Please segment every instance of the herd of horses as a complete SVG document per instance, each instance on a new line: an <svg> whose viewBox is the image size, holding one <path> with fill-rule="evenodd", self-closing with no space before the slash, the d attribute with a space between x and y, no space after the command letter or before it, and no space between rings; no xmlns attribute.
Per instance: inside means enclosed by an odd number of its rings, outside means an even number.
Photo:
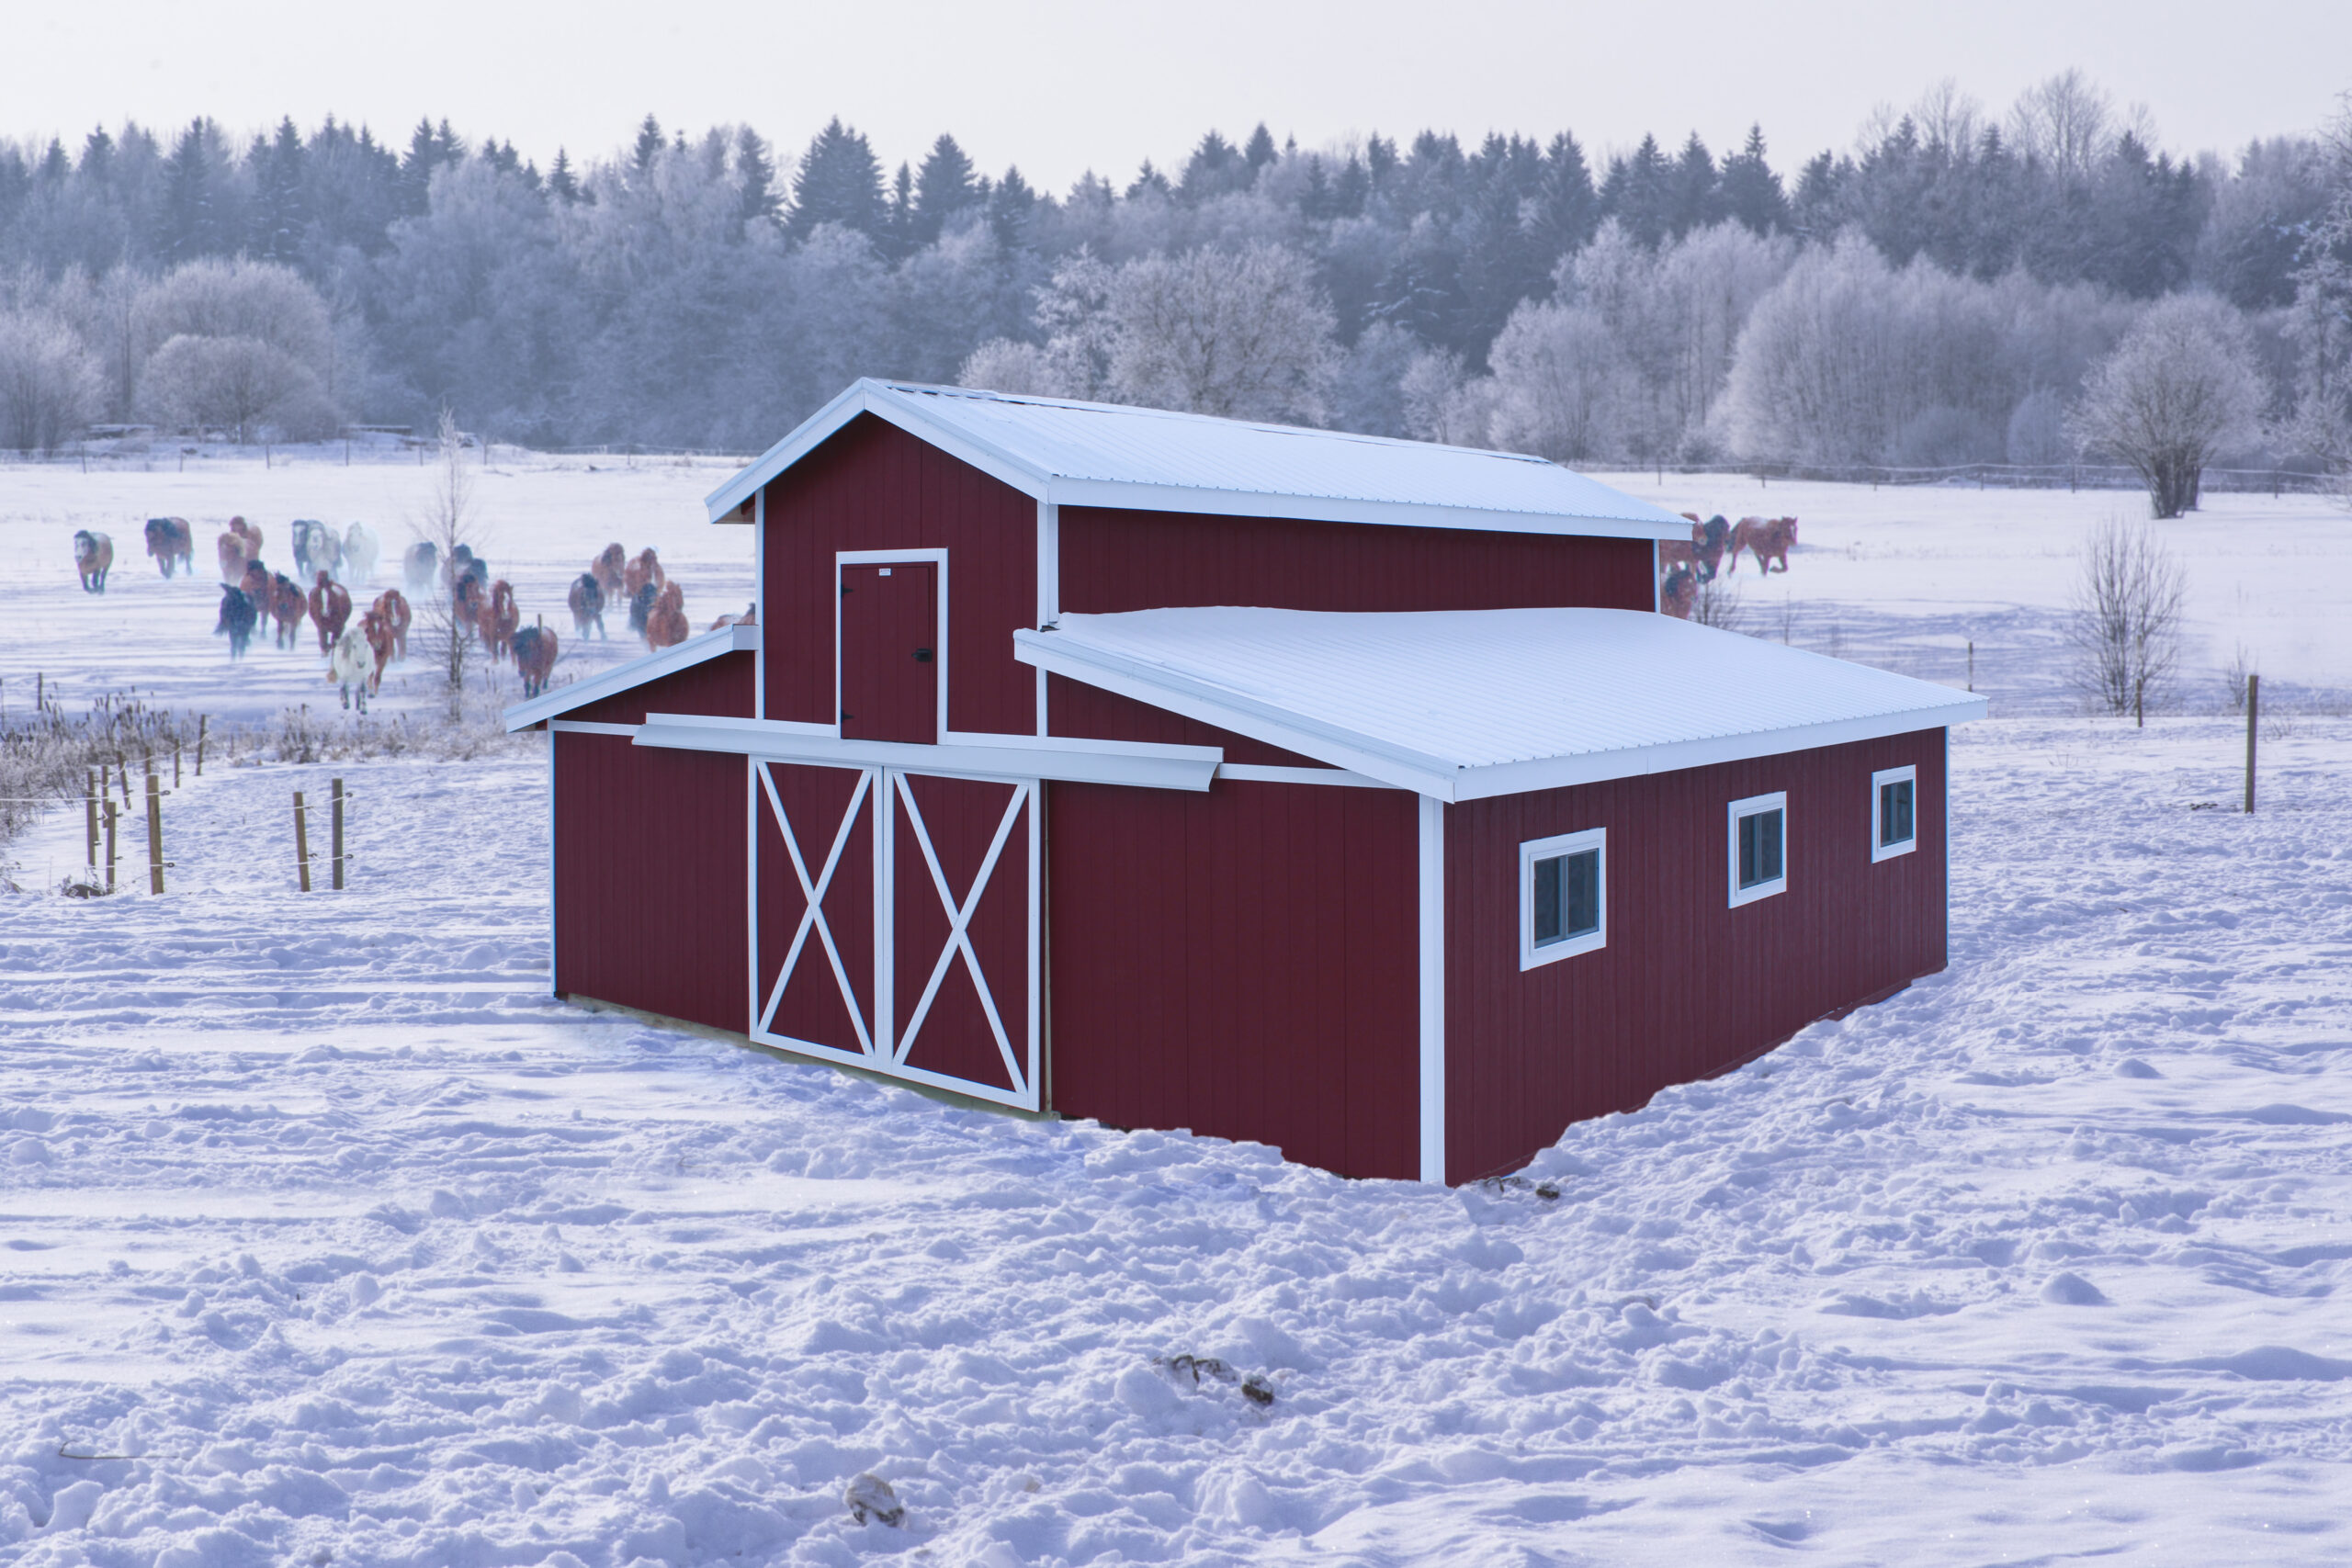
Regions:
<svg viewBox="0 0 2352 1568"><path fill-rule="evenodd" d="M1753 555L1760 573L1789 570L1788 552L1797 542L1797 518L1743 517L1736 525L1719 514L1702 521L1692 513L1680 514L1692 525L1690 543L1660 542L1657 558L1664 577L1659 592L1659 607L1664 613L1688 620L1693 612L1699 585L1736 572L1743 550Z"/></svg>
<svg viewBox="0 0 2352 1568"><path fill-rule="evenodd" d="M528 698L545 692L558 657L559 634L542 622L526 627L513 584L492 577L487 561L462 542L447 554L432 542L412 544L403 555L404 592L388 588L353 622L355 603L348 584L365 584L379 562L379 539L364 523L354 522L343 532L311 519L292 522L293 576L264 564L264 530L236 515L216 540L221 594L214 634L227 638L232 660L243 658L257 632L270 630L279 650L298 647L303 620L311 622L327 665L327 680L341 689L344 706L363 712L390 663L406 660L413 615L409 595L447 594L453 634L479 645L493 661L512 659ZM577 636L605 637L603 615L608 605L626 605L628 628L656 652L690 636L681 585L669 580L653 547L631 556L616 541L599 553L570 587L569 601ZM147 549L165 579L193 571L194 529L185 517L157 517L145 524ZM103 531L81 530L73 540L77 574L85 592L104 594L113 562L113 541Z"/></svg>

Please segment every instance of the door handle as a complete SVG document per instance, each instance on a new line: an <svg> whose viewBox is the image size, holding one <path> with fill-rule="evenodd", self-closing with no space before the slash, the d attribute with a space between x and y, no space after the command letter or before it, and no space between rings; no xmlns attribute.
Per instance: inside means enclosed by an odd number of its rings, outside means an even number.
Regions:
<svg viewBox="0 0 2352 1568"><path fill-rule="evenodd" d="M913 657L915 661L927 663L932 661L933 656L932 649L925 647L914 649Z"/></svg>

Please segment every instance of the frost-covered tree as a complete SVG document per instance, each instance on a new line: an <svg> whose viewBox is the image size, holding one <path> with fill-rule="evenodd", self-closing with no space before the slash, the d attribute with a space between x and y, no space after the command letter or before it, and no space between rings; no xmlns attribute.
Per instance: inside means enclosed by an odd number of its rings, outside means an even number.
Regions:
<svg viewBox="0 0 2352 1568"><path fill-rule="evenodd" d="M1287 249L1255 243L1240 252L1198 251L1183 257L1150 256L1127 264L1114 281L1109 306L1116 328L1108 378L1122 400L1227 417L1315 423L1323 422L1336 358L1335 321L1306 257Z"/></svg>
<svg viewBox="0 0 2352 1568"><path fill-rule="evenodd" d="M0 310L0 446L27 453L53 450L81 433L100 408L101 382L97 366L74 333L58 317L40 310Z"/></svg>
<svg viewBox="0 0 2352 1568"><path fill-rule="evenodd" d="M1611 422L1623 376L1615 341L1606 322L1589 307L1555 302L1523 304L1507 324L1491 351L1495 407L1488 437L1498 448L1534 454L1566 464L1579 464L1616 451L1616 434Z"/></svg>
<svg viewBox="0 0 2352 1568"><path fill-rule="evenodd" d="M832 224L874 239L884 231L887 215L882 169L865 137L834 118L813 138L795 176L792 207L786 224L788 235L797 242L806 241L820 225Z"/></svg>
<svg viewBox="0 0 2352 1568"><path fill-rule="evenodd" d="M2092 368L2072 418L2071 432L2086 446L2112 455L2139 472L2148 488L2153 516L2175 519L2198 504L2202 468L2218 452L2257 439L2265 389L2253 363L2243 320L2227 304L2206 296L2177 296L2151 307L2109 356Z"/></svg>
<svg viewBox="0 0 2352 1568"><path fill-rule="evenodd" d="M284 351L259 339L243 335L200 335L183 333L166 340L149 359L141 384L143 405L159 423L174 429L222 430L240 445L262 438L273 428L282 438L318 439L334 434L337 417L316 374Z"/></svg>

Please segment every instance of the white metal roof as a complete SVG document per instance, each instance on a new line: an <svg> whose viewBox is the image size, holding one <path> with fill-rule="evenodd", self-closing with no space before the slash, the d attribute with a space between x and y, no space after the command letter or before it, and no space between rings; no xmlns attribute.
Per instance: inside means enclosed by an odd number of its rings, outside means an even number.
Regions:
<svg viewBox="0 0 2352 1568"><path fill-rule="evenodd" d="M1562 535L1665 539L1688 538L1687 521L1539 457L1154 410L862 378L707 499L711 521L723 521L763 486L861 413L873 413L1028 494L1050 503Z"/></svg>
<svg viewBox="0 0 2352 1568"><path fill-rule="evenodd" d="M1984 700L1930 682L1645 612L1577 607L1417 613L1342 613L1204 606L1061 616L1054 630L1015 632L1016 656L1024 662L1442 800L1463 800L1679 769L1936 728L1984 716Z"/></svg>
<svg viewBox="0 0 2352 1568"><path fill-rule="evenodd" d="M761 645L759 625L729 624L613 667L585 680L576 681L510 707L503 714L504 728L509 733L526 728L639 685L733 651L757 651Z"/></svg>

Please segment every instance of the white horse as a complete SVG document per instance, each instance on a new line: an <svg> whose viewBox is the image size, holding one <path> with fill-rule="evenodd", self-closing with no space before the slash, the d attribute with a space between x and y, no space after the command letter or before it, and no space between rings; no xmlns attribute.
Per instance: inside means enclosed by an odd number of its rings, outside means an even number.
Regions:
<svg viewBox="0 0 2352 1568"><path fill-rule="evenodd" d="M380 553L379 538L364 523L355 521L348 525L343 545L344 567L342 581L355 586L366 583L371 576Z"/></svg>
<svg viewBox="0 0 2352 1568"><path fill-rule="evenodd" d="M375 670L374 655L359 626L345 626L330 649L326 680L342 688L343 705L346 709L354 706L354 688L356 688L356 707L361 714L366 714L368 682Z"/></svg>

